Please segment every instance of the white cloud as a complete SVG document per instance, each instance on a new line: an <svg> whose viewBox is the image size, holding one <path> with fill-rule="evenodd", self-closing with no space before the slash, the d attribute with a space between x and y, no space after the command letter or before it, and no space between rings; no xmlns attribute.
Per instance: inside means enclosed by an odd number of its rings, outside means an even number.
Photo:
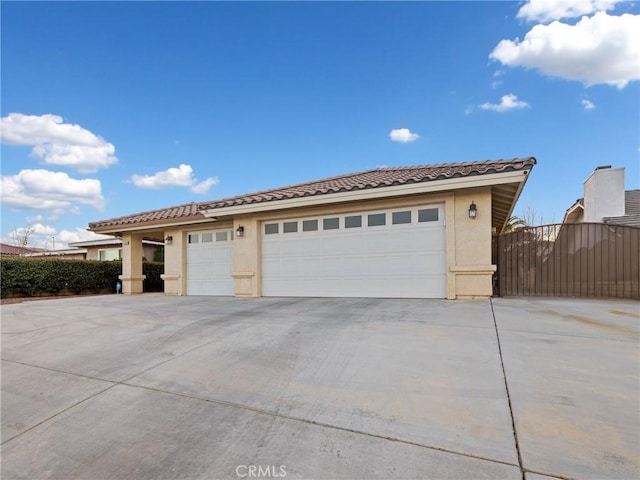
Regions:
<svg viewBox="0 0 640 480"><path fill-rule="evenodd" d="M153 175L140 175L134 174L131 178L133 183L138 187L144 189L160 189L176 187L189 187L192 192L198 194L206 193L212 186L218 183L217 177L210 177L203 181L199 182L193 175L193 170L191 166L186 164L182 164L177 168L172 167L166 170L158 172Z"/></svg>
<svg viewBox="0 0 640 480"><path fill-rule="evenodd" d="M591 110L595 108L595 106L591 101L584 99L581 102L585 110Z"/></svg>
<svg viewBox="0 0 640 480"><path fill-rule="evenodd" d="M210 188L218 183L218 179L214 177L210 177L205 180L201 182L195 184L191 187L191 191L196 194L203 194L208 192Z"/></svg>
<svg viewBox="0 0 640 480"><path fill-rule="evenodd" d="M111 236L107 235L98 234L79 227L76 227L74 231L66 230L61 230L57 236L56 235L56 240L58 240L62 243L67 244L71 242L86 241L103 239L112 238Z"/></svg>
<svg viewBox="0 0 640 480"><path fill-rule="evenodd" d="M53 172L41 169L32 170L26 169L15 175L1 177L1 202L9 206L20 209L44 209L58 211L65 211L78 212L78 204L90 205L98 210L102 210L104 206L104 199L101 194L101 185L99 180L93 179L83 179L79 180L71 178L64 172Z"/></svg>
<svg viewBox="0 0 640 480"><path fill-rule="evenodd" d="M63 123L63 118L54 114L36 115L27 115L20 113L12 113L0 119L0 139L3 144L19 146L33 146L32 156L39 158L46 164L62 165L74 168L83 173L92 173L101 168L106 168L116 163L118 159L113 155L115 151L114 145L78 125Z"/></svg>
<svg viewBox="0 0 640 480"><path fill-rule="evenodd" d="M39 214L34 215L36 216L31 217L27 217L27 219L26 219L29 224L36 223L41 223L44 219L43 215Z"/></svg>
<svg viewBox="0 0 640 480"><path fill-rule="evenodd" d="M609 10L622 0L564 0L560 1L552 0L529 0L526 4L521 7L517 15L518 18L524 18L525 20L539 22L546 22L563 18L575 18L591 14L595 12Z"/></svg>
<svg viewBox="0 0 640 480"><path fill-rule="evenodd" d="M611 16L604 12L600 12L591 17L583 17L575 26L555 21L548 25L535 25L525 36L524 40L501 40L489 57L511 67L534 68L545 74L570 80L580 81L588 85L603 84L614 85L622 89L631 81L640 79L640 15L624 14L620 16Z"/></svg>
<svg viewBox="0 0 640 480"><path fill-rule="evenodd" d="M491 110L499 112L504 112L529 107L528 103L524 101L518 100L517 96L513 94L508 94L501 97L501 100L499 104L494 104L487 102L478 107L485 110ZM465 113L472 113L468 109Z"/></svg>
<svg viewBox="0 0 640 480"><path fill-rule="evenodd" d="M405 128L401 128L399 129L392 129L389 135L391 140L395 142L404 143L410 143L416 141L419 137L419 135L410 131L409 129Z"/></svg>
<svg viewBox="0 0 640 480"><path fill-rule="evenodd" d="M56 233L56 229L53 227L44 225L41 223L37 223L31 226L32 229L35 234L44 235L53 235Z"/></svg>

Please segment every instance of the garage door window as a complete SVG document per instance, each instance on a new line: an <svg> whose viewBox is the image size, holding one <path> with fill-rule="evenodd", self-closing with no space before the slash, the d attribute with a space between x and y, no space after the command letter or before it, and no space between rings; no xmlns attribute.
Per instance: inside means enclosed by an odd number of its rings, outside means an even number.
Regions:
<svg viewBox="0 0 640 480"><path fill-rule="evenodd" d="M188 237L188 243L192 244L195 243L199 243L200 238L199 234L189 234Z"/></svg>
<svg viewBox="0 0 640 480"><path fill-rule="evenodd" d="M369 214L368 217L368 226L381 226L386 224L386 216L383 212L378 214Z"/></svg>
<svg viewBox="0 0 640 480"><path fill-rule="evenodd" d="M424 209L418 210L418 221L421 222L425 222L438 221L438 209L436 208L431 208L429 209Z"/></svg>
<svg viewBox="0 0 640 480"><path fill-rule="evenodd" d="M272 224L265 224L265 234L269 235L272 234L277 234L279 231L279 225L278 223L274 223Z"/></svg>
<svg viewBox="0 0 640 480"><path fill-rule="evenodd" d="M207 233L203 233L201 239L203 244L204 243L208 243L213 241L213 233L209 232Z"/></svg>
<svg viewBox="0 0 640 480"><path fill-rule="evenodd" d="M317 231L318 229L318 220L304 220L303 223L303 231Z"/></svg>
<svg viewBox="0 0 640 480"><path fill-rule="evenodd" d="M326 230L338 229L339 227L339 218L335 217L337 218L327 218L323 220L323 229Z"/></svg>
<svg viewBox="0 0 640 480"><path fill-rule="evenodd" d="M216 232L216 241L218 242L223 241L227 241L228 237L228 235L226 231L224 232Z"/></svg>
<svg viewBox="0 0 640 480"><path fill-rule="evenodd" d="M298 231L298 223L296 222L284 222L283 227L283 232L286 233L294 233Z"/></svg>
<svg viewBox="0 0 640 480"><path fill-rule="evenodd" d="M359 215L355 216L349 216L345 217L345 228L357 228L362 226L362 217Z"/></svg>
<svg viewBox="0 0 640 480"><path fill-rule="evenodd" d="M411 211L402 211L400 212L393 212L392 215L392 222L394 225L399 224L407 224L411 223Z"/></svg>

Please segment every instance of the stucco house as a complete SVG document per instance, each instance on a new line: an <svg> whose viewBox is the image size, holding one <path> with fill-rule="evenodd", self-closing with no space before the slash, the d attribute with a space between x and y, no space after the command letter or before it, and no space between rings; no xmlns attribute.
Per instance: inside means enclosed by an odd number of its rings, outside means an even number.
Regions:
<svg viewBox="0 0 640 480"><path fill-rule="evenodd" d="M594 171L584 182L584 197L580 198L566 210L563 223L605 223L613 225L622 225L640 227L640 190L624 190L625 168L613 168L609 165L597 167Z"/></svg>
<svg viewBox="0 0 640 480"><path fill-rule="evenodd" d="M383 168L349 174L208 202L186 204L89 223L89 231L118 236L123 241L123 293L142 293L142 248L144 240L163 241L165 245L164 293L176 295L234 295L240 297L278 296L432 298L486 298L492 295L492 278L496 267L491 262L492 232L502 232L536 161L533 157L504 160Z"/></svg>
<svg viewBox="0 0 640 480"><path fill-rule="evenodd" d="M122 258L122 240L115 237L86 241L71 242L67 243L69 248L52 250L40 249L30 249L34 251L23 252L20 256L27 257L42 257L69 260L92 260L105 261L118 260ZM153 261L155 250L160 246L164 246L163 242L147 240L143 240L142 244L142 256L149 261Z"/></svg>
<svg viewBox="0 0 640 480"><path fill-rule="evenodd" d="M84 259L89 260L109 261L121 259L123 249L122 240L116 237L93 240L74 242L69 242L67 246L84 250L85 254ZM156 248L165 245L160 241L153 241L144 239L142 243L142 254L143 258L149 261L153 261Z"/></svg>

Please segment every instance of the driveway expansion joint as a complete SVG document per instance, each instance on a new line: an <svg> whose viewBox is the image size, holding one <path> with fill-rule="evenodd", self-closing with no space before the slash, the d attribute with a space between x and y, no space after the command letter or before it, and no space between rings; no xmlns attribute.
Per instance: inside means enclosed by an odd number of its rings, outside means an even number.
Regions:
<svg viewBox="0 0 640 480"><path fill-rule="evenodd" d="M522 480L526 480L522 457L517 432L511 397L505 368L498 327L492 300L490 297L489 301L494 324L502 373L507 397L513 432L515 447L516 449L519 467L521 472Z"/></svg>

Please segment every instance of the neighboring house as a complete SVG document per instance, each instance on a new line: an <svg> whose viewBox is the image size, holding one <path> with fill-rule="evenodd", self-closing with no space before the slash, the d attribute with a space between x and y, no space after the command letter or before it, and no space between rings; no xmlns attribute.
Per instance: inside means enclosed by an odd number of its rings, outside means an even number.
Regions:
<svg viewBox="0 0 640 480"><path fill-rule="evenodd" d="M86 253L85 258L88 260L98 260L103 261L118 260L122 259L122 240L118 238L107 238L94 240L75 242L69 242L69 247L82 248ZM157 248L163 246L164 242L146 240L142 240L143 247L142 252L142 256L148 261L153 261L155 252Z"/></svg>
<svg viewBox="0 0 640 480"><path fill-rule="evenodd" d="M611 168L611 166L602 166L596 168L584 183L584 197L577 200L565 213L563 223L603 223L615 225L622 225L640 227L640 190L624 190L624 168Z"/></svg>
<svg viewBox="0 0 640 480"><path fill-rule="evenodd" d="M15 256L24 256L24 254L42 252L46 250L44 249L18 246L0 243L0 255Z"/></svg>
<svg viewBox="0 0 640 480"><path fill-rule="evenodd" d="M25 252L20 256L29 257L43 257L70 260L94 260L105 261L118 260L122 259L122 240L118 238L108 238L88 241L70 242L67 245L72 248L51 250L37 249L30 249L37 251L29 252ZM142 256L149 261L153 261L156 249L165 243L148 240L143 240Z"/></svg>
<svg viewBox="0 0 640 480"><path fill-rule="evenodd" d="M29 253L25 253L22 257L39 258L52 258L64 260L83 260L86 255L86 250L82 249L74 248L69 248L65 249L45 250L37 252Z"/></svg>
<svg viewBox="0 0 640 480"><path fill-rule="evenodd" d="M530 157L517 159L374 169L210 202L186 204L89 223L89 230L123 238L123 293L142 293L142 259L143 238L165 242L165 293L180 295L233 295L241 297L279 296L343 297L485 298L492 295L492 278L496 267L491 262L492 232L502 233L536 160Z"/></svg>

